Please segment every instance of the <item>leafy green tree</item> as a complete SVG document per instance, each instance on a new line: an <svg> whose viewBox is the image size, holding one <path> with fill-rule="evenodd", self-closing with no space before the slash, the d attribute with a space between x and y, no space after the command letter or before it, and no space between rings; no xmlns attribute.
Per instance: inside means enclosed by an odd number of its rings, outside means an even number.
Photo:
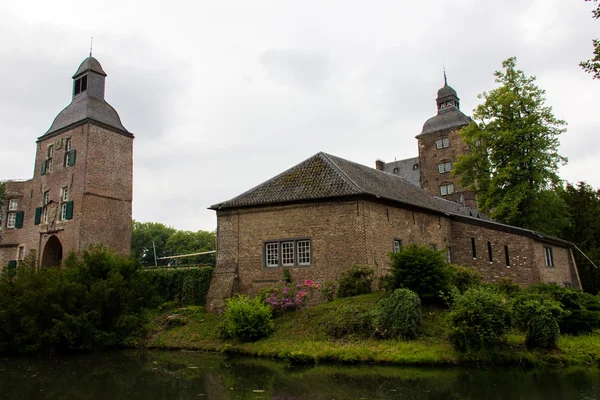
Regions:
<svg viewBox="0 0 600 400"><path fill-rule="evenodd" d="M593 53L594 57L591 59L586 61L582 61L579 65L584 69L584 71L592 74L594 79L600 79L600 40L596 39L593 42ZM600 19L600 3L598 3L592 13L594 19ZM585 0L586 2L590 1L595 3L599 0Z"/></svg>
<svg viewBox="0 0 600 400"><path fill-rule="evenodd" d="M461 136L471 151L460 157L454 168L454 174L460 176L461 184L477 193L478 207L497 221L556 235L569 223L564 202L553 189L562 183L558 175L558 166L567 162L566 158L558 154L559 135L565 131L566 122L555 117L550 106L545 105L545 91L535 84L536 78L526 76L523 71L516 69L516 58L512 57L502 62L504 71L495 71L496 81L501 86L488 92L484 92L477 97L484 100L473 112L473 122L461 130Z"/></svg>
<svg viewBox="0 0 600 400"><path fill-rule="evenodd" d="M563 230L562 237L567 240L574 242L596 265L600 265L600 190L593 188L585 182L580 182L576 185L567 183L566 188L558 190L560 197L566 202L572 223ZM573 251L584 291L593 294L600 293L600 270L596 268L579 251Z"/></svg>
<svg viewBox="0 0 600 400"><path fill-rule="evenodd" d="M216 249L216 236L215 232L204 231L200 230L196 232L188 231L182 231L178 230L171 235L167 241L165 246L168 252L174 255L190 254L194 253L212 251ZM202 255L181 259L180 262L186 264L203 264L214 265L215 261L215 254L209 254L207 255Z"/></svg>
<svg viewBox="0 0 600 400"><path fill-rule="evenodd" d="M168 251L166 244L169 239L177 230L161 223L151 222L140 223L134 220L133 223L131 250L133 256L139 260L143 266L154 266L154 256L153 241L156 248L156 258L174 255Z"/></svg>

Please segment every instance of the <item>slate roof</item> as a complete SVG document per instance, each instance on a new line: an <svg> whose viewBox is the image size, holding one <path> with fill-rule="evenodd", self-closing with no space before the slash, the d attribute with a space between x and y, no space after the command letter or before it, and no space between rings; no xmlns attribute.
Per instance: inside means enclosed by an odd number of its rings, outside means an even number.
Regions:
<svg viewBox="0 0 600 400"><path fill-rule="evenodd" d="M451 87L447 85L447 82L442 88L438 90L437 95L438 99L451 96L456 97L457 97L457 92Z"/></svg>
<svg viewBox="0 0 600 400"><path fill-rule="evenodd" d="M383 167L383 171L395 174L400 176L418 187L421 187L420 174L420 161L419 157L410 158L401 160L396 160L392 162L384 163ZM397 170L396 174L393 170Z"/></svg>
<svg viewBox="0 0 600 400"><path fill-rule="evenodd" d="M451 107L440 110L437 115L427 120L423 126L422 132L417 137L427 134L467 125L471 122L471 118L467 116L457 108L453 107Z"/></svg>
<svg viewBox="0 0 600 400"><path fill-rule="evenodd" d="M461 204L430 195L401 177L321 152L269 180L227 201L211 206L212 210L222 210L273 205L298 203L313 200L331 200L353 196L365 196L394 202L404 205L412 206L447 216L467 223L486 226L565 246L574 247L573 243L557 238L540 234L534 231L498 223L474 209L462 206Z"/></svg>
<svg viewBox="0 0 600 400"><path fill-rule="evenodd" d="M335 198L360 195L389 200L442 213L453 213L469 216L469 209L459 204L441 199L427 194L423 190L397 175L381 171L331 155L320 152L299 164L230 200L211 206L213 210L230 209L314 200Z"/></svg>
<svg viewBox="0 0 600 400"><path fill-rule="evenodd" d="M92 71L104 76L107 76L98 60L90 56L83 61L80 65L78 69L72 78L74 79L80 75L88 71Z"/></svg>

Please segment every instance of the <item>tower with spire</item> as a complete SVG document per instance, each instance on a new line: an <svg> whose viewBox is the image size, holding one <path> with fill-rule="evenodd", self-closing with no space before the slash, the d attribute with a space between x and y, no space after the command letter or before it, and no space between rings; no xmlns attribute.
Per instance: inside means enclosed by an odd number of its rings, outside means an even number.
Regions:
<svg viewBox="0 0 600 400"><path fill-rule="evenodd" d="M26 181L6 182L6 197L10 204L2 211L2 234L0 238L0 267L8 264L15 264L32 250L36 252L40 268L57 265L68 252L83 250L94 244L102 244L122 254L128 254L130 250L131 232L133 165L133 135L123 126L119 114L105 99L106 73L97 59L92 56L90 48L90 56L81 63L72 78L72 98L70 103L56 116L49 129L38 138L33 178Z"/></svg>
<svg viewBox="0 0 600 400"><path fill-rule="evenodd" d="M460 110L460 100L455 90L449 84L445 70L443 71L444 86L438 90L436 99L437 113L424 123L421 133L416 136L419 153L418 157L386 163L380 160L376 160L376 168L402 176L431 194L452 201L458 202L469 207L476 207L475 195L471 192L462 188L457 177L452 177L451 172L454 164L460 155L465 154L468 150L459 134L460 129L469 124L472 120Z"/></svg>

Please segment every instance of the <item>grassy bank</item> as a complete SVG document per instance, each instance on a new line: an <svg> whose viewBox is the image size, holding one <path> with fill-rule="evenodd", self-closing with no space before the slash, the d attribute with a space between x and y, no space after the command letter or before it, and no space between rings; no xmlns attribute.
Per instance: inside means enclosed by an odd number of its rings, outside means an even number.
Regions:
<svg viewBox="0 0 600 400"><path fill-rule="evenodd" d="M447 310L436 308L424 308L423 313L423 332L418 340L405 341L396 339L384 340L364 337L358 334L349 334L336 338L327 333L327 328L341 308L350 305L366 310L372 308L381 294L373 294L341 299L314 307L288 313L275 319L275 331L270 337L253 343L243 343L222 339L219 335L220 317L208 314L200 307L190 307L179 309L165 309L155 314L149 327L150 333L144 344L148 348L171 349L182 349L244 354L254 356L284 359L299 363L324 362L343 362L384 363L408 365L467 365L472 364L529 366L550 365L556 366L596 364L600 361L600 332L588 335L573 336L563 335L560 340L558 349L550 351L534 351L526 349L524 335L514 332L500 348L487 352L462 354L455 351L446 337L446 324Z"/></svg>

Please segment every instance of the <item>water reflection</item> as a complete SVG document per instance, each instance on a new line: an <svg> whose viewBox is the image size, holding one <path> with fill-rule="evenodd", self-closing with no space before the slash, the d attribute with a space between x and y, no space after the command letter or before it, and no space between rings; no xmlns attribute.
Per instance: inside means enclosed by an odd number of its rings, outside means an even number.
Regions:
<svg viewBox="0 0 600 400"><path fill-rule="evenodd" d="M422 369L385 366L363 366L330 365L311 367L291 367L285 363L268 360L240 358L233 359L211 354L176 352L149 352L128 351L49 359L13 358L0 360L0 399L56 399L247 399L451 399L527 399L534 400L571 399L600 400L600 370L596 368L581 368L562 370L537 370L525 372L513 369Z"/></svg>

